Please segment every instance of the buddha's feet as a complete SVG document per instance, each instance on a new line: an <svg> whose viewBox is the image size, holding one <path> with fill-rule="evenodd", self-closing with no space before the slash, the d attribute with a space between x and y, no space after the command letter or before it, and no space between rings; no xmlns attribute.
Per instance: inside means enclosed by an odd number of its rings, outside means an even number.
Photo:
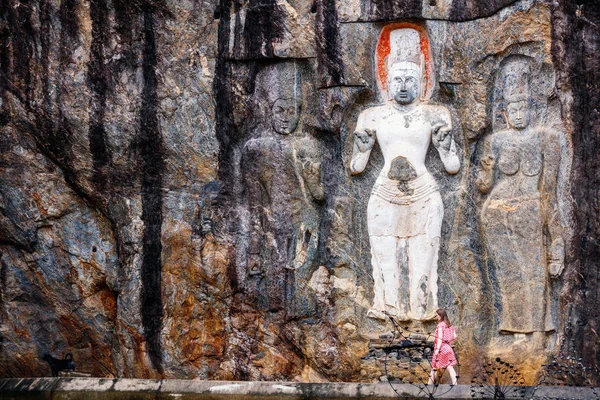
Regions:
<svg viewBox="0 0 600 400"><path fill-rule="evenodd" d="M424 315L418 316L417 316L413 319L420 321L432 321L436 320L436 315L437 315L435 311L432 311Z"/></svg>
<svg viewBox="0 0 600 400"><path fill-rule="evenodd" d="M367 313L367 317L370 318L380 320L385 320L386 318L386 316L384 312L374 309L369 309Z"/></svg>

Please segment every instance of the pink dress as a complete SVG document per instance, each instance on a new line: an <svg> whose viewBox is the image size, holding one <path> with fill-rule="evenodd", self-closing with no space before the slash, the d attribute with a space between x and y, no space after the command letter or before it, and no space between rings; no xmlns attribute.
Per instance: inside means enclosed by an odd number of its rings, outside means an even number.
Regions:
<svg viewBox="0 0 600 400"><path fill-rule="evenodd" d="M434 347L434 355L432 361L432 368L435 369L446 368L457 364L456 358L450 343L456 338L454 327L447 327L443 321L438 324L435 332ZM437 345L438 339L438 332L441 327L442 333L442 342L439 350Z"/></svg>

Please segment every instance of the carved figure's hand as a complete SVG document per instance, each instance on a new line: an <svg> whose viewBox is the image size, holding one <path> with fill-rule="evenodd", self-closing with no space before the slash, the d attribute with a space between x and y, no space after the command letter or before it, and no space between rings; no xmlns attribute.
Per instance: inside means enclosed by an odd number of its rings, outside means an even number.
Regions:
<svg viewBox="0 0 600 400"><path fill-rule="evenodd" d="M549 266L548 266L550 277L556 278L560 276L564 268L564 242L562 238L559 238L554 240L551 246L551 252Z"/></svg>
<svg viewBox="0 0 600 400"><path fill-rule="evenodd" d="M355 142L360 152L364 152L368 151L372 149L375 143L376 137L376 131L373 129L366 129L363 131L357 131L354 133L355 137Z"/></svg>
<svg viewBox="0 0 600 400"><path fill-rule="evenodd" d="M450 148L452 140L451 129L447 127L447 124L443 122L439 122L432 126L432 142L435 148L438 149L440 148L446 151L448 151Z"/></svg>
<svg viewBox="0 0 600 400"><path fill-rule="evenodd" d="M549 272L551 277L554 278L558 278L561 274L564 268L564 263L559 261L551 261L549 264Z"/></svg>
<svg viewBox="0 0 600 400"><path fill-rule="evenodd" d="M302 164L302 172L303 178L314 200L319 201L323 200L324 194L324 189L321 183L321 163L319 162L307 161Z"/></svg>
<svg viewBox="0 0 600 400"><path fill-rule="evenodd" d="M493 168L495 161L494 157L490 156L492 155L487 155L481 159L481 166L484 171L489 171Z"/></svg>

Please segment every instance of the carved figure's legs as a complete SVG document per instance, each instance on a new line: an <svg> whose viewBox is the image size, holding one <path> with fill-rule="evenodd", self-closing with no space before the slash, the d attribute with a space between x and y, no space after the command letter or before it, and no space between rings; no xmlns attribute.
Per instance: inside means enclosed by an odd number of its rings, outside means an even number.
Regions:
<svg viewBox="0 0 600 400"><path fill-rule="evenodd" d="M482 226L487 246L488 253L494 264L501 302L499 331L505 333L529 333L539 331L552 330L551 322L551 315L547 315L548 306L547 267L540 208L538 199L519 198L518 201L493 199L487 203L482 212Z"/></svg>
<svg viewBox="0 0 600 400"><path fill-rule="evenodd" d="M424 233L408 237L408 255L409 265L408 270L410 290L410 308L414 319L429 319L434 317L438 304L438 271L438 258L443 217L443 203L439 192L434 192L422 203L417 203L420 207L413 217L424 220Z"/></svg>
<svg viewBox="0 0 600 400"><path fill-rule="evenodd" d="M437 307L437 265L443 215L443 204L439 191L435 191L409 204L393 204L375 195L371 196L367 210L369 227L374 283L374 300L373 309L369 316L383 318L383 310L388 312L403 320L432 318Z"/></svg>
<svg viewBox="0 0 600 400"><path fill-rule="evenodd" d="M438 304L437 299L437 294L438 288L437 283L438 277L437 268L440 236L438 231L438 236L432 237L425 235L420 235L408 239L409 259L410 308L414 319L427 319L433 317Z"/></svg>
<svg viewBox="0 0 600 400"><path fill-rule="evenodd" d="M376 312L393 311L388 309L390 308L398 310L399 306L400 278L398 274L398 260L397 253L398 238L391 236L370 236L374 284L374 293L373 310ZM374 317L382 317L375 313Z"/></svg>

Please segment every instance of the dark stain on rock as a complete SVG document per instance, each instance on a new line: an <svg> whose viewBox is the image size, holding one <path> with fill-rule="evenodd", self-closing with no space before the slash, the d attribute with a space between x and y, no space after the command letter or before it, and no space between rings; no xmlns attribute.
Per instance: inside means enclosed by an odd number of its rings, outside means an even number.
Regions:
<svg viewBox="0 0 600 400"><path fill-rule="evenodd" d="M42 113L46 114L45 117L39 118L42 131L51 134L55 134L56 130L56 122L52 115L55 115L56 104L51 93L51 88L53 84L50 77L50 60L51 56L50 51L51 45L52 15L55 11L52 2L48 0L40 0L40 43L41 51L40 55L41 71L41 81L44 89L41 107Z"/></svg>
<svg viewBox="0 0 600 400"><path fill-rule="evenodd" d="M423 19L423 0L362 0L360 21L391 21L401 19ZM488 1L470 0L454 0L451 5L448 17L443 19L454 21L464 21L488 17L502 9L516 2L516 0L492 0ZM436 7L438 2L435 0L428 0L429 7Z"/></svg>
<svg viewBox="0 0 600 400"><path fill-rule="evenodd" d="M91 98L89 114L89 147L93 160L93 181L99 191L106 189L107 180L106 171L110 158L106 142L106 136L105 121L107 94L109 90L109 73L105 61L105 45L108 40L109 25L108 20L108 7L104 0L94 0L89 3L92 29L92 36L90 60L88 67L88 83L91 90Z"/></svg>
<svg viewBox="0 0 600 400"><path fill-rule="evenodd" d="M230 32L230 20L231 16L229 11L232 6L232 0L221 0L219 7L215 12L219 13L220 17L218 28L218 41L216 62L215 69L215 77L213 83L213 93L215 100L215 134L218 141L220 150L219 155L219 160L218 177L224 184L222 188L224 195L231 193L233 180L233 171L231 167L234 162L234 151L239 139L238 129L234 121L233 114L233 83L231 63L227 60L227 56L229 48Z"/></svg>
<svg viewBox="0 0 600 400"><path fill-rule="evenodd" d="M133 37L134 33L134 30L138 24L139 14L134 2L130 0L114 0L113 2L115 19L115 33L116 31L118 41L121 46L122 64L129 67L135 65L135 61L136 53L133 45L134 41Z"/></svg>
<svg viewBox="0 0 600 400"><path fill-rule="evenodd" d="M55 103L61 99L60 86L56 90L56 100L50 96L51 87L49 73L51 55L49 51L50 46L51 14L54 10L50 2L42 1L37 6L31 2L8 1L0 3L0 14L5 22L0 31L0 59L2 63L2 89L11 93L36 119L31 121L26 115L14 115L10 116L22 131L35 135L41 150L51 159L64 169L66 180L72 183L74 175L69 163L70 145L70 128ZM67 65L70 60L71 49L78 45L77 31L78 23L75 13L77 2L72 0L62 2L58 11L61 26L59 62L62 66ZM37 78L43 83L41 99L38 99ZM32 21L36 18L35 11L38 7L39 24ZM39 71L39 76L33 75ZM38 60L38 47L40 51Z"/></svg>
<svg viewBox="0 0 600 400"><path fill-rule="evenodd" d="M516 0L491 0L487 1L471 0L453 0L450 9L449 16L449 20L456 21L463 21L487 17L492 15L503 8L508 6L516 2Z"/></svg>
<svg viewBox="0 0 600 400"><path fill-rule="evenodd" d="M234 29L233 36L233 58L244 58L244 52L242 48L242 31L244 28L242 24L241 12L243 5L241 1L234 1L231 5L233 8L233 14L235 18L233 28Z"/></svg>
<svg viewBox="0 0 600 400"><path fill-rule="evenodd" d="M597 47L600 42L600 31L597 26L600 21L600 1L586 1L579 9L575 2L560 0L558 6L552 9L552 53L554 66L557 72L557 89L565 91L571 88L573 95L572 112L571 116L573 152L572 181L572 193L575 203L574 211L575 223L573 240L568 246L566 266L562 280L565 284L562 291L564 296L561 303L564 314L570 310L574 322L587 322L584 326L579 324L575 330L575 348L580 352L578 356L583 358L583 364L589 367L600 367L600 344L595 333L600 331L600 308L598 308L600 284L599 270L600 250L600 206L597 200L600 196L600 159L598 155L600 148L600 65L600 54ZM600 383L600 378L596 377L596 384ZM586 16L586 10L590 11Z"/></svg>
<svg viewBox="0 0 600 400"><path fill-rule="evenodd" d="M232 82L231 77L231 68L226 59L226 55L228 50L230 37L229 33L230 23L230 14L228 11L231 6L231 0L221 0L218 8L215 12L221 16L218 27L218 37L217 56L215 68L215 78L213 82L213 92L215 97L216 109L216 134L221 146L221 151L229 146L228 134L230 128L234 126L231 86Z"/></svg>
<svg viewBox="0 0 600 400"><path fill-rule="evenodd" d="M235 162L235 150L239 145L240 139L239 130L233 118L233 83L231 63L227 60L230 40L230 28L232 0L221 0L215 12L219 16L217 54L215 66L215 77L213 81L213 94L215 101L215 136L219 143L218 170L218 179L221 183L220 188L221 199L220 204L225 215L231 212L231 204L234 200L232 196L235 182L234 171L231 167ZM232 288L236 292L240 290L240 280L236 272L235 263L231 262L227 269L228 278Z"/></svg>
<svg viewBox="0 0 600 400"><path fill-rule="evenodd" d="M223 54L237 60L260 59L275 58L273 43L282 37L286 29L285 12L278 4L277 0L251 0L247 1L235 0L221 0L219 5L213 13L215 18L221 21L220 27L228 34L226 40L228 45ZM222 20L227 20L227 25L222 25ZM230 44L230 33L234 42ZM231 54L228 53L231 45ZM244 12L245 17L241 18Z"/></svg>
<svg viewBox="0 0 600 400"><path fill-rule="evenodd" d="M361 7L361 20L374 21L386 21L403 18L420 18L422 15L422 0L363 0Z"/></svg>
<svg viewBox="0 0 600 400"><path fill-rule="evenodd" d="M41 77L44 89L45 87L43 103L44 110L48 111L52 106L52 100L48 89L51 83L49 75L50 73L50 37L52 26L52 19L51 17L54 11L55 11L51 1L45 0L40 0L40 22L41 68L42 66Z"/></svg>
<svg viewBox="0 0 600 400"><path fill-rule="evenodd" d="M141 312L144 335L147 341L149 357L154 367L158 372L162 373L161 331L162 321L162 301L161 290L162 270L161 255L162 251L161 232L163 216L162 211L162 175L164 167L162 139L158 119L159 107L157 93L157 84L156 69L157 63L155 29L155 17L151 9L146 9L143 14L143 34L144 42L142 68L143 72L143 83L141 112L141 129L139 141L141 160L142 182L142 219L144 223L143 242L143 253L141 271L142 286L141 291Z"/></svg>
<svg viewBox="0 0 600 400"><path fill-rule="evenodd" d="M316 0L317 4L317 57L319 72L322 78L326 82L323 82L325 86L337 86L341 85L344 78L343 65L340 53L339 54L340 45L338 17L335 0Z"/></svg>
<svg viewBox="0 0 600 400"><path fill-rule="evenodd" d="M35 33L31 18L32 10L30 4L23 4L13 0L3 1L0 10L4 22L3 37L7 37L5 51L8 57L7 63L2 65L2 75L6 75L10 77L10 82L6 81L13 87L13 91L17 96L25 105L29 106L32 100L33 93L31 69L33 62L34 55Z"/></svg>
<svg viewBox="0 0 600 400"><path fill-rule="evenodd" d="M59 16L61 27L62 38L61 42L61 46L64 46L68 49L74 49L79 43L79 37L80 31L79 20L77 16L77 9L80 3L80 0L66 0L60 2Z"/></svg>
<svg viewBox="0 0 600 400"><path fill-rule="evenodd" d="M9 9L7 2L0 2L0 17L6 22L0 25L0 66L2 66L0 69L0 100L6 101L5 92L10 82L11 70L9 69L10 61L10 52L9 54L10 45L11 31L7 16ZM9 122L8 113L5 109L7 107L0 107L0 118L2 118L2 125Z"/></svg>
<svg viewBox="0 0 600 400"><path fill-rule="evenodd" d="M401 181L409 181L417 177L416 171L412 165L405 157L399 156L392 160L388 174L388 178L391 179Z"/></svg>
<svg viewBox="0 0 600 400"><path fill-rule="evenodd" d="M8 267L2 258L2 254L0 252L0 321L6 321L8 314L6 307L5 293L7 289L8 282ZM4 335L0 335L0 354L4 354Z"/></svg>
<svg viewBox="0 0 600 400"><path fill-rule="evenodd" d="M274 57L273 44L275 40L281 38L286 28L283 10L281 10L276 0L249 0L245 23L243 29L242 35L244 43L245 54L245 58L270 58Z"/></svg>
<svg viewBox="0 0 600 400"><path fill-rule="evenodd" d="M59 82L57 82L57 95L56 99L48 98L48 114L42 117L44 119L40 125L43 126L51 125L52 129L48 131L42 129L40 133L42 137L43 144L49 151L60 166L64 168L67 180L72 182L77 181L75 177L76 173L72 167L71 157L72 141L72 129L63 114L61 102L64 101L61 88ZM79 45L79 27L77 15L78 0L67 0L61 3L59 10L59 18L61 28L59 54L60 71L64 71L72 62L72 53ZM56 113L51 111L56 108Z"/></svg>

